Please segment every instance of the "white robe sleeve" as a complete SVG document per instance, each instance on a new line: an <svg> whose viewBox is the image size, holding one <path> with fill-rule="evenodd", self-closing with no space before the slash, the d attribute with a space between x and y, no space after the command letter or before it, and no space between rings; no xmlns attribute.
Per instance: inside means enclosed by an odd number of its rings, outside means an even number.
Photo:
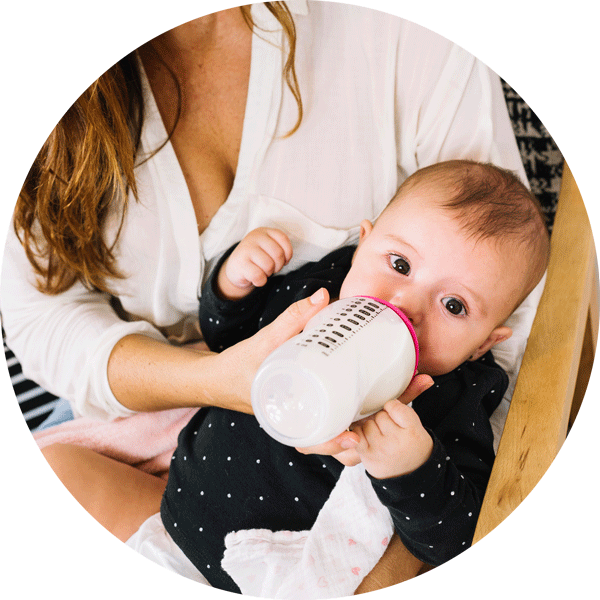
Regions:
<svg viewBox="0 0 600 600"><path fill-rule="evenodd" d="M108 295L89 291L78 283L62 294L54 296L41 293L35 288L33 271L22 247L11 226L8 236L3 258L0 303L8 345L22 364L24 375L55 395L71 400L76 413L95 418L106 419L134 414L118 402L110 388L106 374L109 356L118 340L131 333L140 333L159 339L165 339L150 323L140 321L128 322L121 320L112 309Z"/></svg>

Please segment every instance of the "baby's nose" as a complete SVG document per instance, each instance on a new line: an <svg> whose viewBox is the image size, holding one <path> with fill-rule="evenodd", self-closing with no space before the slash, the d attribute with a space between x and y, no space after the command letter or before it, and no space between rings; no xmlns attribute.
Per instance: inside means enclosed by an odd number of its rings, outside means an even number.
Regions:
<svg viewBox="0 0 600 600"><path fill-rule="evenodd" d="M402 298L397 298L392 302L396 306L404 313L414 327L417 327L421 322L423 317L423 313L421 305L417 299L412 299L404 297Z"/></svg>
<svg viewBox="0 0 600 600"><path fill-rule="evenodd" d="M415 313L405 309L401 308L402 312L406 315L413 327L417 327L419 324L420 320L416 315Z"/></svg>

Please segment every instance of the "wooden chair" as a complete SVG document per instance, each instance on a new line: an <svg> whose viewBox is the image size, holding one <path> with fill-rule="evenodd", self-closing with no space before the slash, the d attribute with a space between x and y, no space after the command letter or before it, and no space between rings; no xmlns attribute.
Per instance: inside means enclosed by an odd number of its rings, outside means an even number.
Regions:
<svg viewBox="0 0 600 600"><path fill-rule="evenodd" d="M560 196L551 239L551 255L546 284L532 327L502 436L474 536L474 544L496 527L521 503L542 477L559 451L578 412L589 380L598 336L598 270L591 228L581 196L569 168L565 163ZM393 541L380 561L357 589L358 594L393 585L428 569L408 552L395 535Z"/></svg>

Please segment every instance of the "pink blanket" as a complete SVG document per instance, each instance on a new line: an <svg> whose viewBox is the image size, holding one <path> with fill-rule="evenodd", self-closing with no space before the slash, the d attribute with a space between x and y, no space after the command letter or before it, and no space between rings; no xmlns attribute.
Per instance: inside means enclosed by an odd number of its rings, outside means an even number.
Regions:
<svg viewBox="0 0 600 600"><path fill-rule="evenodd" d="M99 453L133 466L151 474L166 478L168 474L169 465L172 454L176 447L178 435L198 409L175 409L151 413L142 413L108 422L100 421L82 417L36 433L34 437L40 448L57 443L73 444L86 447Z"/></svg>

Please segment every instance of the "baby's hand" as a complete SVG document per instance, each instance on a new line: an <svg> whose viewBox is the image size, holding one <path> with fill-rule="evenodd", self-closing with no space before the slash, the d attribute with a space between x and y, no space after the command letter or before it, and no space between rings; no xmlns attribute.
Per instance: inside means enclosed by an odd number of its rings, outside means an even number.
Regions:
<svg viewBox="0 0 600 600"><path fill-rule="evenodd" d="M286 234L278 229L268 228L257 228L246 235L222 266L217 278L217 287L221 295L227 299L234 300L241 299L250 293L254 287L263 287L270 276L280 271L290 260L293 252L290 240Z"/></svg>
<svg viewBox="0 0 600 600"><path fill-rule="evenodd" d="M301 454L317 454L333 456L346 466L353 466L359 464L364 459L358 451L359 446L365 448L365 435L363 431L363 426L368 419L375 419L375 414L352 425L352 431L345 431L328 442L315 446L303 448L296 448ZM406 389L398 399L386 403L385 407L390 407L395 403L404 405L409 404L413 401L422 393L434 384L433 379L427 374L417 374L411 381ZM394 459L394 465L398 467L398 458L397 455ZM378 477L375 473L376 469L373 469L372 476ZM423 461L428 459L431 449ZM420 422L417 415L413 411L415 418ZM369 460L368 456L365 460Z"/></svg>
<svg viewBox="0 0 600 600"><path fill-rule="evenodd" d="M360 440L355 449L369 474L377 479L383 479L400 476L412 472L425 463L430 456L433 449L433 440L423 426L416 412L398 400L393 400L386 403L383 410L368 418L352 428L352 432L357 434Z"/></svg>

